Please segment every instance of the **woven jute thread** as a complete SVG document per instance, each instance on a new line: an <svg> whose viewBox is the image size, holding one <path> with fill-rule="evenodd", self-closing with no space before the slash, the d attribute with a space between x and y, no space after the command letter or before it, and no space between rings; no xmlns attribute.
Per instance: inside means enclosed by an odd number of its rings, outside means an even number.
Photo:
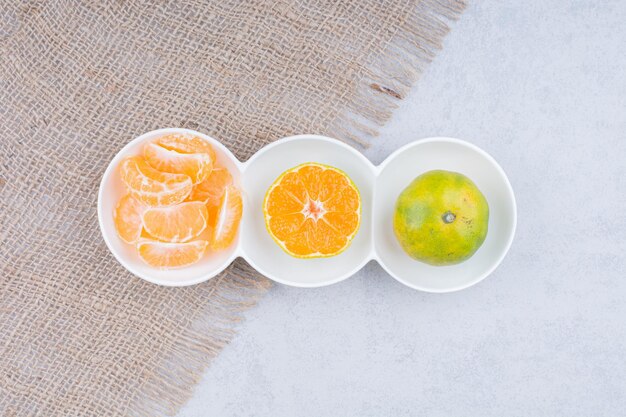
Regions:
<svg viewBox="0 0 626 417"><path fill-rule="evenodd" d="M0 415L83 416L173 415L189 396L204 368L231 339L242 312L254 305L271 285L243 262L235 262L224 274L203 284L185 288L160 288L129 275L108 252L98 230L96 214L97 187L108 162L125 143L142 132L163 127L190 127L222 140L238 157L245 160L267 142L296 133L323 133L365 147L441 45L449 20L457 17L465 7L461 0L262 1L258 0L125 2L64 0L23 2L0 1Z"/></svg>

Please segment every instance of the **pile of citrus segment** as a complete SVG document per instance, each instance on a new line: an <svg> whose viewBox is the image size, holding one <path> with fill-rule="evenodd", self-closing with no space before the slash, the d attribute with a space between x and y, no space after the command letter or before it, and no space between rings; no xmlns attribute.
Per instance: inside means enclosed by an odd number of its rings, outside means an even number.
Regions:
<svg viewBox="0 0 626 417"><path fill-rule="evenodd" d="M119 237L127 243L134 245L141 259L151 266L159 268L172 268L190 265L200 260L207 251L218 251L227 248L235 240L242 215L242 194L234 183L230 172L217 161L215 151L209 143L199 137L188 134L169 134L145 144L142 155L127 158L121 162L119 168L121 177L128 191L120 200L112 214Z"/></svg>
<svg viewBox="0 0 626 417"><path fill-rule="evenodd" d="M339 254L347 248L358 231L361 217L361 203L359 191L347 174L336 168L318 163L310 162L295 167L286 171L276 179L266 192L264 203L264 212L266 227L269 233L278 245L290 255L299 258L310 258L329 257Z"/></svg>

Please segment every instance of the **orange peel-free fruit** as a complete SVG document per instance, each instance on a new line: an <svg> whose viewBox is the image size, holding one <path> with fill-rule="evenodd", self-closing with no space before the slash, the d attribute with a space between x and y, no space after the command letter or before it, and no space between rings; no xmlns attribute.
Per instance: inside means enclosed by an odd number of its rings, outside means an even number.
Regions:
<svg viewBox="0 0 626 417"><path fill-rule="evenodd" d="M199 261L205 253L208 243L208 241L200 240L182 243L174 243L149 240L140 240L137 244L137 248L140 258L149 265L158 268L171 268L188 266Z"/></svg>
<svg viewBox="0 0 626 417"><path fill-rule="evenodd" d="M190 154L205 153L210 155L212 161L216 161L216 155L214 149L206 140L194 135L186 133L177 133L173 134L169 134L161 137L156 140L155 143L169 150L178 151L176 152Z"/></svg>
<svg viewBox="0 0 626 417"><path fill-rule="evenodd" d="M175 150L169 150L155 143L148 143L144 148L144 157L149 164L154 168L163 172L188 175L191 179L192 183L196 184L205 180L211 172L213 165L213 160L210 154L206 153L182 153Z"/></svg>
<svg viewBox="0 0 626 417"><path fill-rule="evenodd" d="M195 185L192 190L188 199L192 201L202 201L211 205L216 205L220 200L226 188L233 183L233 178L229 171L225 168L219 165L216 165L209 175L207 179L200 183Z"/></svg>
<svg viewBox="0 0 626 417"><path fill-rule="evenodd" d="M142 154L126 158L118 165L120 176L127 189L127 194L122 197L113 211L113 219L117 233L124 242L132 244L141 259L150 266L161 269L184 267L198 262L209 249L217 251L227 248L233 243L237 235L243 212L242 192L233 184L233 178L228 169L218 163L214 149L209 142L195 135L184 133L164 135L151 141L144 146Z"/></svg>
<svg viewBox="0 0 626 417"><path fill-rule="evenodd" d="M140 238L142 230L142 217L147 207L144 203L130 194L127 194L121 198L116 207L113 214L114 223L118 234L121 239L127 243L134 243Z"/></svg>
<svg viewBox="0 0 626 417"><path fill-rule="evenodd" d="M190 202L184 202L174 206L149 208L143 214L143 224L145 229L148 234L162 241L171 242L186 242L201 234L207 225L208 217L208 212L205 203L192 201Z"/></svg>
<svg viewBox="0 0 626 417"><path fill-rule="evenodd" d="M212 250L220 250L229 246L235 239L237 234L243 211L243 203L241 193L235 186L229 185L224 191L217 205L211 207L209 215L210 219L210 223L209 227L210 233L209 244Z"/></svg>
<svg viewBox="0 0 626 417"><path fill-rule="evenodd" d="M189 175L168 173L158 171L147 163L143 157L135 156L123 160L120 167L120 173L123 181L128 187L131 193L137 198L144 203L151 206L167 206L177 204L183 201L190 194L192 187L192 182Z"/></svg>

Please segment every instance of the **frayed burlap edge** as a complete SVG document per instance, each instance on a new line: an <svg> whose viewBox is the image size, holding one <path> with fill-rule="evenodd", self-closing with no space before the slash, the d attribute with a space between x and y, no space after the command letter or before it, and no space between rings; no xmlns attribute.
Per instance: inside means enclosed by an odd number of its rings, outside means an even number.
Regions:
<svg viewBox="0 0 626 417"><path fill-rule="evenodd" d="M265 278L259 278L257 273L243 261L238 260L222 274L215 278L211 289L208 293L205 318L197 321L181 335L180 340L172 350L172 355L164 360L160 368L146 378L139 390L138 396L131 405L134 416L174 415L191 397L195 386L199 381L209 364L232 339L236 333L236 324L242 320L242 313L256 305L258 301L271 287L271 282Z"/></svg>
<svg viewBox="0 0 626 417"><path fill-rule="evenodd" d="M438 50L442 49L443 39L450 30L449 23L459 18L467 4L465 0L421 0L394 34L384 50L372 53L361 75L360 81L348 106L332 123L329 130L335 137L363 148L369 147L373 138L378 136L378 128L388 121L399 101L405 98L412 86L426 67L434 58Z"/></svg>

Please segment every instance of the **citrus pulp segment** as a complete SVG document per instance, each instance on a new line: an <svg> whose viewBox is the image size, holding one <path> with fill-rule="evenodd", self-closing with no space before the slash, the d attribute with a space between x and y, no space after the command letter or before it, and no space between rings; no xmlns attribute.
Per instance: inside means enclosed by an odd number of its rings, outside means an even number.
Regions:
<svg viewBox="0 0 626 417"><path fill-rule="evenodd" d="M182 153L175 150L169 150L155 143L149 143L144 148L144 157L151 166L159 171L178 174L184 174L189 176L194 184L202 182L210 175L213 164L210 153Z"/></svg>
<svg viewBox="0 0 626 417"><path fill-rule="evenodd" d="M135 243L141 235L143 225L142 224L142 216L147 207L139 200L130 194L127 194L121 198L116 207L113 214L113 217L116 230L120 238L127 243Z"/></svg>
<svg viewBox="0 0 626 417"><path fill-rule="evenodd" d="M198 262L202 257L208 245L207 241L200 240L183 243L173 243L148 240L142 240L137 243L137 249L140 257L149 265L158 268L171 268L187 266Z"/></svg>
<svg viewBox="0 0 626 417"><path fill-rule="evenodd" d="M241 193L235 186L229 185L224 191L220 199L218 204L209 208L210 228L210 247L214 250L220 250L229 246L236 238L243 211L243 203Z"/></svg>
<svg viewBox="0 0 626 417"><path fill-rule="evenodd" d="M166 149L176 151L180 153L186 153L190 154L199 153L205 153L210 155L212 161L216 161L216 155L212 146L205 140L195 135L184 133L177 133L163 136L154 142Z"/></svg>
<svg viewBox="0 0 626 417"><path fill-rule="evenodd" d="M174 206L149 208L143 215L143 222L145 230L152 236L162 241L171 242L185 242L199 235L207 227L208 214L206 206L203 202L191 201L193 202L184 202Z"/></svg>
<svg viewBox="0 0 626 417"><path fill-rule="evenodd" d="M167 206L180 203L190 194L192 187L192 181L188 175L167 173L159 171L150 166L142 157L136 156L123 160L120 167L121 178L133 195L146 204L152 206Z"/></svg>
<svg viewBox="0 0 626 417"><path fill-rule="evenodd" d="M232 176L228 170L220 165L216 165L209 175L204 181L194 185L188 200L195 201L202 201L208 204L213 205L218 204L227 186L231 185L233 182Z"/></svg>

